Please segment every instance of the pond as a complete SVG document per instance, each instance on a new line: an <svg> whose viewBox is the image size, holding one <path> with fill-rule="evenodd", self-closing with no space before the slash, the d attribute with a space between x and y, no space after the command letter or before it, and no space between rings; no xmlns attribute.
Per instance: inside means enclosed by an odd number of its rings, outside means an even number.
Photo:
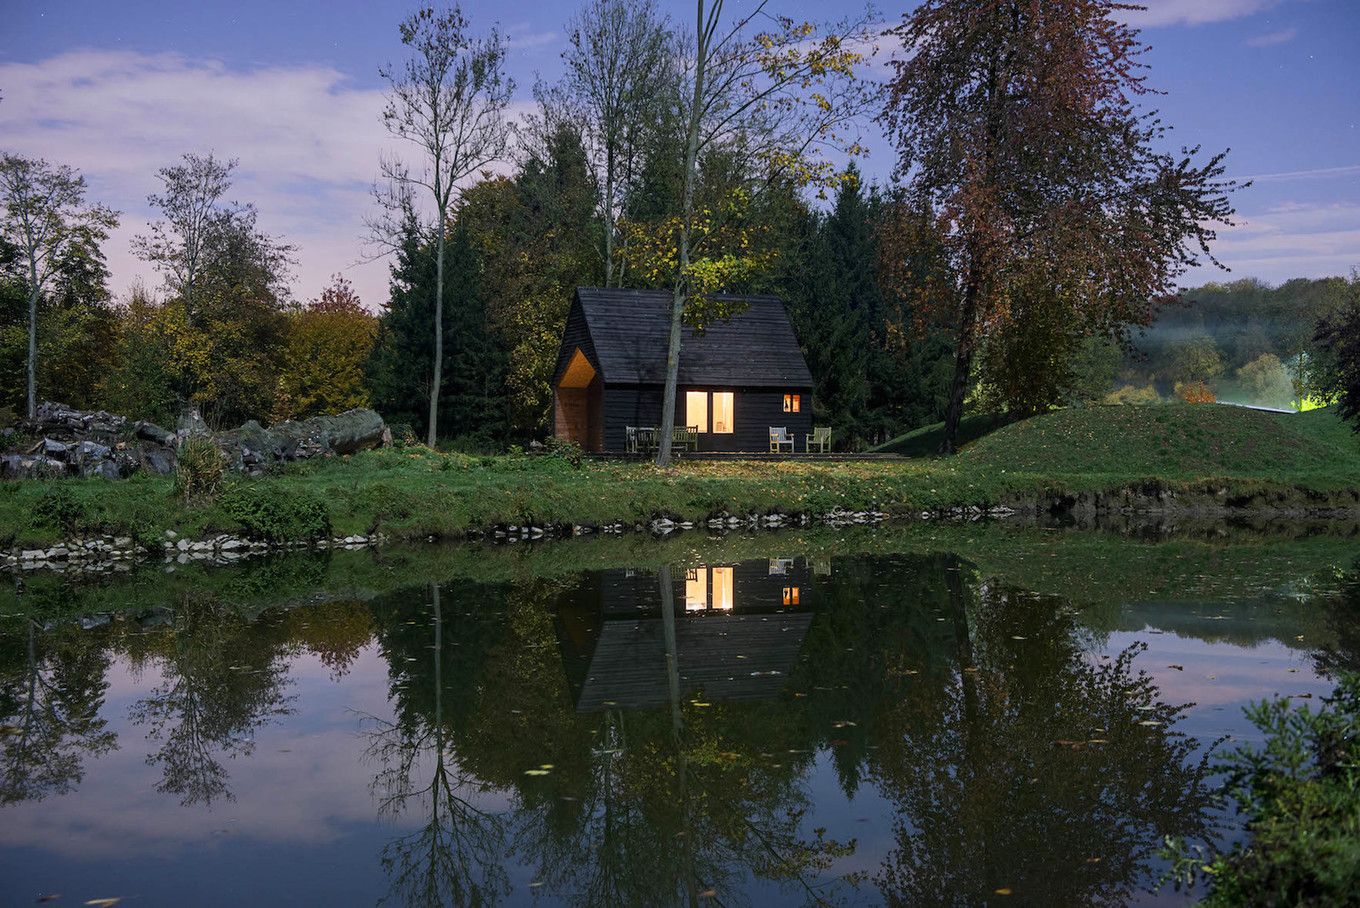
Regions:
<svg viewBox="0 0 1360 908"><path fill-rule="evenodd" d="M1279 694L1313 706L1333 688L1328 673L1360 663L1360 595L1353 576L1355 540L1307 528L1267 535L1212 527L1186 535L982 525L553 543L539 547L457 547L283 556L219 568L149 565L125 577L91 579L25 574L0 603L0 870L6 904L124 898L133 905L391 905L1184 904L1195 896L1156 884L1165 868L1155 853L1166 834L1221 843L1242 833L1211 797L1215 756L1236 742L1260 742L1240 707Z"/></svg>

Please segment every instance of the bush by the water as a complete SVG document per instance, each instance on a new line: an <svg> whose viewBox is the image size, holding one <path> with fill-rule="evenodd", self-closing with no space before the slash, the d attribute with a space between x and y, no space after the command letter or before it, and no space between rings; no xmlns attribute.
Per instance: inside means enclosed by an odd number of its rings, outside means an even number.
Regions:
<svg viewBox="0 0 1360 908"><path fill-rule="evenodd" d="M1244 744L1230 753L1219 769L1228 771L1224 789L1248 819L1249 839L1205 865L1203 853L1188 854L1182 843L1170 842L1184 881L1200 868L1208 873L1212 890L1201 904L1215 908L1230 906L1353 906L1360 889L1360 674L1344 673L1332 695L1323 699L1318 711L1293 706L1287 697L1248 706L1245 714L1267 737L1260 750Z"/></svg>
<svg viewBox="0 0 1360 908"><path fill-rule="evenodd" d="M266 489L253 486L238 486L221 495L220 506L224 512L239 523L250 538L272 542L308 541L328 537L331 529L330 515L326 504L314 495L302 490Z"/></svg>
<svg viewBox="0 0 1360 908"><path fill-rule="evenodd" d="M30 514L30 523L35 526L53 528L68 536L74 534L84 516L84 508L66 484L54 483L45 489L32 506Z"/></svg>
<svg viewBox="0 0 1360 908"><path fill-rule="evenodd" d="M210 502L216 499L221 492L226 476L227 458L213 438L201 437L189 437L179 446L175 474L174 493L187 504L198 502Z"/></svg>

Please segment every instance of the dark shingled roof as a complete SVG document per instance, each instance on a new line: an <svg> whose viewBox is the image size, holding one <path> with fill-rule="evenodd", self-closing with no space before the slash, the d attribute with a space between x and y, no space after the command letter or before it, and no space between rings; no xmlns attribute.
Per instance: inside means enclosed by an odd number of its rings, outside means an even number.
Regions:
<svg viewBox="0 0 1360 908"><path fill-rule="evenodd" d="M810 387L814 384L781 300L773 296L751 295L722 298L747 301L748 308L728 321L713 321L701 336L685 328L682 339L678 381L680 385L704 385ZM664 384L670 321L671 292L590 288L578 288L577 294L588 328L599 370L605 382L612 384Z"/></svg>

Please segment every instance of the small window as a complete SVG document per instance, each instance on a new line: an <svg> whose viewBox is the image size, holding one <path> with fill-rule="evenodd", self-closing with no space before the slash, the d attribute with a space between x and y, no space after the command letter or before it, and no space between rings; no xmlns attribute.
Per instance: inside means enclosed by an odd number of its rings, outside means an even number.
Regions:
<svg viewBox="0 0 1360 908"><path fill-rule="evenodd" d="M686 396L686 426L696 426L699 433L706 433L708 429L708 392L700 391L687 391Z"/></svg>
<svg viewBox="0 0 1360 908"><path fill-rule="evenodd" d="M798 605L800 596L800 587L787 587L783 588L783 604L787 606L792 605Z"/></svg>
<svg viewBox="0 0 1360 908"><path fill-rule="evenodd" d="M734 430L733 426L734 410L734 392L713 392L713 433L718 434L731 434Z"/></svg>
<svg viewBox="0 0 1360 908"><path fill-rule="evenodd" d="M794 394L785 394L783 397L783 408L784 412L790 412L795 413L800 412L800 395Z"/></svg>

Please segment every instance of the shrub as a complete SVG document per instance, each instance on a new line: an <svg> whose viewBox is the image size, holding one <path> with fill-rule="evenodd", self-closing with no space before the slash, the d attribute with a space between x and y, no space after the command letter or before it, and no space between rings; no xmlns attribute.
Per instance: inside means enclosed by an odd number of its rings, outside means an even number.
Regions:
<svg viewBox="0 0 1360 908"><path fill-rule="evenodd" d="M1177 382L1174 387L1175 394L1182 400L1188 403L1217 403L1217 398L1213 391L1202 381L1191 381L1189 382Z"/></svg>
<svg viewBox="0 0 1360 908"><path fill-rule="evenodd" d="M1265 746L1258 751L1244 744L1230 753L1217 769L1227 773L1224 789L1248 818L1249 839L1205 865L1202 848L1189 853L1181 841L1167 842L1181 879L1192 878L1197 867L1209 872L1212 890L1202 904L1210 906L1267 905L1349 905L1360 890L1360 674L1343 673L1333 694L1323 699L1321 710L1293 709L1285 697L1248 706L1246 715L1265 735Z"/></svg>
<svg viewBox="0 0 1360 908"><path fill-rule="evenodd" d="M1145 405L1161 403L1161 398L1154 386L1150 384L1140 389L1130 384L1126 384L1107 395L1104 402L1108 404L1127 405Z"/></svg>
<svg viewBox="0 0 1360 908"><path fill-rule="evenodd" d="M174 492L187 504L215 501L221 492L225 480L227 464L227 457L212 438L188 437L179 447L175 475Z"/></svg>
<svg viewBox="0 0 1360 908"><path fill-rule="evenodd" d="M84 516L84 506L76 499L69 486L62 484L54 484L43 491L31 508L29 518L30 524L35 527L50 526L67 535L73 535Z"/></svg>
<svg viewBox="0 0 1360 908"><path fill-rule="evenodd" d="M221 497L220 505L225 513L240 524L250 538L273 542L296 541L310 541L329 536L331 528L330 514L326 504L314 495L302 491L266 490L253 486L240 486L230 490Z"/></svg>

